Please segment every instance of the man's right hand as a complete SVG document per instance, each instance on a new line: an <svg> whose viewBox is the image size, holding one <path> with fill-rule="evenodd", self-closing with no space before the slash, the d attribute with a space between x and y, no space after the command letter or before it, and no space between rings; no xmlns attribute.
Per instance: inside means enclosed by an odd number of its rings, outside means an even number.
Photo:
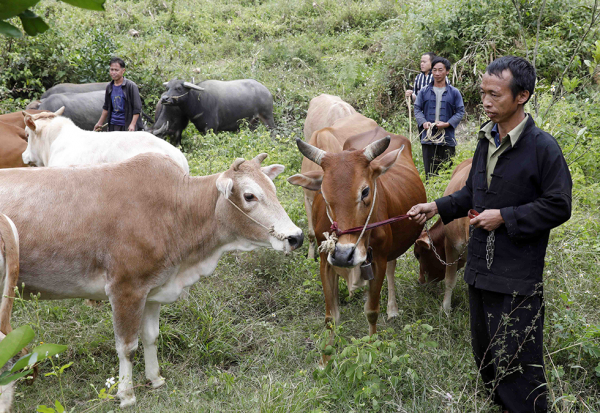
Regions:
<svg viewBox="0 0 600 413"><path fill-rule="evenodd" d="M406 90L405 95L407 97L412 97L413 93L413 90Z"/></svg>
<svg viewBox="0 0 600 413"><path fill-rule="evenodd" d="M94 131L101 131L103 125L100 122L98 123L94 126Z"/></svg>
<svg viewBox="0 0 600 413"><path fill-rule="evenodd" d="M418 224L423 225L428 220L434 216L438 212L437 205L434 201L429 203L423 203L415 205L409 210L407 214L410 220L416 221Z"/></svg>
<svg viewBox="0 0 600 413"><path fill-rule="evenodd" d="M424 124L422 125L424 129L429 129L432 125L432 123L430 122L424 122L426 123L422 123Z"/></svg>

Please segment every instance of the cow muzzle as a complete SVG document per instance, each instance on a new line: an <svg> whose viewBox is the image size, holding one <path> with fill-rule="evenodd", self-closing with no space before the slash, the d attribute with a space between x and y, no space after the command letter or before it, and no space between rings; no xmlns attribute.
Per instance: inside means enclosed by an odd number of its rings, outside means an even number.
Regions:
<svg viewBox="0 0 600 413"><path fill-rule="evenodd" d="M303 243L304 237L303 231L298 234L287 237L286 241L289 246L289 251L292 251L301 247Z"/></svg>
<svg viewBox="0 0 600 413"><path fill-rule="evenodd" d="M328 262L333 266L349 268L354 267L364 261L366 257L361 257L362 254L357 250L355 244L342 244L338 243L335 247L334 251L328 255Z"/></svg>
<svg viewBox="0 0 600 413"><path fill-rule="evenodd" d="M174 101L171 97L167 96L163 96L162 98L161 96L161 103L164 105L174 105Z"/></svg>

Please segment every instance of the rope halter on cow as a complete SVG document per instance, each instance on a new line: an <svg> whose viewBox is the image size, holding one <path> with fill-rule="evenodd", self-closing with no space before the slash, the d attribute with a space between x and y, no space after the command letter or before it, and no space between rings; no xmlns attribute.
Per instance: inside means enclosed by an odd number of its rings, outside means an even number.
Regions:
<svg viewBox="0 0 600 413"><path fill-rule="evenodd" d="M273 224L271 227L267 227L247 214L232 201L229 198L225 197L225 199L229 202L244 215L258 225L267 230L269 234L280 241L284 241L289 238L288 237L280 233L279 233L275 230Z"/></svg>

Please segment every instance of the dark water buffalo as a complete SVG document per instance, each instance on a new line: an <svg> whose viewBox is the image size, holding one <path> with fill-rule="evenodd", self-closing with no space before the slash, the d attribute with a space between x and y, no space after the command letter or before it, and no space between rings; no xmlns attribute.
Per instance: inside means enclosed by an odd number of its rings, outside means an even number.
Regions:
<svg viewBox="0 0 600 413"><path fill-rule="evenodd" d="M58 84L54 86L49 89L42 95L40 99L44 99L50 96L55 94L76 93L85 93L102 90L106 89L108 82L100 82L98 83L90 83L80 84L66 83Z"/></svg>
<svg viewBox="0 0 600 413"><path fill-rule="evenodd" d="M159 99L156 109L155 118L156 120L152 128L146 130L163 139L167 136L172 136L174 141L170 142L175 146L181 145L181 138L183 130L187 127L189 120L182 112L178 106L163 105Z"/></svg>
<svg viewBox="0 0 600 413"><path fill-rule="evenodd" d="M274 128L273 111L273 98L268 89L260 83L251 79L243 79L230 81L206 80L197 85L181 80L172 80L166 84L168 90L161 96L162 105L178 106L182 112L196 127L200 133L205 133L209 130L218 131L236 131L239 127L240 121L246 119L251 121L257 117L270 128Z"/></svg>
<svg viewBox="0 0 600 413"><path fill-rule="evenodd" d="M105 90L83 93L54 94L43 100L39 107L40 110L46 110L55 112L64 106L65 108L63 115L71 120L80 128L86 130L93 130L96 123L101 115L105 97Z"/></svg>

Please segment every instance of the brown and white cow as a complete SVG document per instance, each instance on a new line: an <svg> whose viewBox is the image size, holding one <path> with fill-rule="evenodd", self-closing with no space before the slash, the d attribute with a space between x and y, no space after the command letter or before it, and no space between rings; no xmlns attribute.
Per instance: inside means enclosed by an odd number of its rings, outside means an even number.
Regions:
<svg viewBox="0 0 600 413"><path fill-rule="evenodd" d="M3 285L0 307L0 342L4 339L6 335L12 331L10 322L14 299L14 290L17 284L19 273L19 240L16 228L13 222L5 215L0 213L0 285ZM0 386L0 413L10 412L12 408L12 403L14 395L14 389L15 381L4 386Z"/></svg>
<svg viewBox="0 0 600 413"><path fill-rule="evenodd" d="M338 128L335 123L334 127L319 130L316 141L324 147L325 142L335 142L339 133L350 133L344 144L344 152L331 153L297 139L298 147L305 157L320 165L323 171L295 175L287 179L293 184L318 192L315 196L312 214L317 239L320 243L325 240L324 234L330 231L331 222L326 211L326 204L332 220L343 230L365 225L370 214L370 224L405 214L414 204L426 201L425 190L412 159L410 140L402 136L390 134L380 127L352 136L352 128ZM388 301L388 317L396 316L394 277L396 259L411 246L420 234L423 227L407 219L367 231L359 243L359 233L344 234L340 236L332 253L321 252L321 262L320 271L326 307L326 323L339 322L338 277L341 271L354 268L367 260L367 250L369 246L373 249L372 261L374 277L369 283L368 296L364 311L369 324L369 333L374 335L380 310L380 292L387 272L389 293L394 300L392 308ZM354 130L360 130L365 124L372 125L374 121L358 114L337 121L347 121L354 125ZM378 193L374 201L375 188ZM328 360L324 355L323 362Z"/></svg>
<svg viewBox="0 0 600 413"><path fill-rule="evenodd" d="M237 159L227 171L210 176L192 177L184 173L179 165L164 155L142 154L120 163L68 168L29 168L0 170L0 209L12 218L19 232L21 253L20 280L24 285L23 297L40 293L42 299L82 298L110 301L120 367L118 391L122 408L135 403L132 379L132 364L140 331L144 349L146 377L155 388L165 383L159 372L156 343L158 338L160 305L175 301L187 287L213 272L221 255L226 251L237 250L249 251L262 246L288 252L300 246L303 238L302 231L292 223L277 199L273 179L285 169L282 165L259 166L266 153L248 161Z"/></svg>
<svg viewBox="0 0 600 413"><path fill-rule="evenodd" d="M431 241L425 231L423 231L415 244L414 253L420 264L419 283L436 282L445 279L445 293L442 307L448 313L451 309L451 302L452 292L456 284L457 271L465 265L467 256L466 250L469 239L469 217L453 220L447 226L439 219L429 230ZM472 157L457 166L453 172L451 179L445 191L444 196L454 193L464 187L471 169ZM432 248L432 240L433 246L442 259L448 263L454 264L446 266L437 259Z"/></svg>

